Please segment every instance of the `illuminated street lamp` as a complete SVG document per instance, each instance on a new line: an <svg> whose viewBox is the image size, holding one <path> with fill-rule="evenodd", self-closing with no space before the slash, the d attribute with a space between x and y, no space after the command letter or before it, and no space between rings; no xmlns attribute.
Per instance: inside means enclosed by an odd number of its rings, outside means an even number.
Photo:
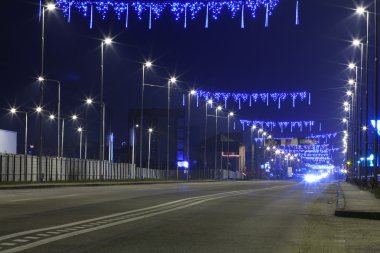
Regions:
<svg viewBox="0 0 380 253"><path fill-rule="evenodd" d="M170 108L170 95L171 85L176 83L177 81L178 80L174 77L171 77L168 81L168 106L167 123L167 153L166 170L167 176L166 174L167 181L169 178L169 163L170 156L169 158L170 146Z"/></svg>
<svg viewBox="0 0 380 253"><path fill-rule="evenodd" d="M209 105L212 109L213 100L211 99L210 99L206 101L205 106L205 120L204 137L204 149L203 160L204 164L203 175L204 173L203 177L205 178L207 165L207 133L208 115L208 107ZM210 176L209 174L208 176Z"/></svg>
<svg viewBox="0 0 380 253"><path fill-rule="evenodd" d="M25 160L26 162L27 156L27 148L28 132L28 112L20 111L19 111L14 107L9 110L12 115L16 115L18 113L24 113L25 115L25 129L24 146L24 152ZM26 166L25 169L26 171ZM42 111L42 108L41 109ZM25 176L26 178L26 175Z"/></svg>
<svg viewBox="0 0 380 253"><path fill-rule="evenodd" d="M153 66L152 62L148 61L142 65L142 76L141 95L141 100L140 119L140 131L139 156L139 167L142 168L142 160L143 136L143 131L144 125L143 121L144 113L144 98L145 80L145 69L148 69L152 67Z"/></svg>
<svg viewBox="0 0 380 253"><path fill-rule="evenodd" d="M149 135L148 150L148 164L147 169L148 167L148 173L150 173L150 167L151 151L151 137L153 130L152 128L149 128L148 133L149 131Z"/></svg>
<svg viewBox="0 0 380 253"><path fill-rule="evenodd" d="M215 130L216 131L215 134L216 134L215 139L215 146L214 163L214 177L216 180L217 176L217 160L218 138L218 111L221 111L222 109L222 107L221 106L217 106L215 109L215 127L216 125Z"/></svg>
<svg viewBox="0 0 380 253"><path fill-rule="evenodd" d="M227 131L228 129L227 134L227 154L228 152L227 157L227 174L228 172L227 181L229 178L230 171L229 168L229 164L230 148L230 117L234 117L234 112L230 112L229 114L228 112L227 121Z"/></svg>
<svg viewBox="0 0 380 253"><path fill-rule="evenodd" d="M100 170L100 175L103 180L103 176L104 170L103 172L104 151L104 147L105 127L105 114L104 93L104 49L105 45L111 45L113 41L112 42L112 38L108 37L101 41L101 70L100 91L100 104L101 108L100 119L100 145L99 150Z"/></svg>
<svg viewBox="0 0 380 253"><path fill-rule="evenodd" d="M79 159L82 159L82 140L83 128L81 127L80 126L77 130L80 136L80 141L79 150L80 156L79 154Z"/></svg>
<svg viewBox="0 0 380 253"><path fill-rule="evenodd" d="M188 94L188 99L187 116L187 138L186 147L187 161L190 162L190 147L189 149L190 141L190 129L191 111L191 96L196 94L196 91L194 90L190 90Z"/></svg>

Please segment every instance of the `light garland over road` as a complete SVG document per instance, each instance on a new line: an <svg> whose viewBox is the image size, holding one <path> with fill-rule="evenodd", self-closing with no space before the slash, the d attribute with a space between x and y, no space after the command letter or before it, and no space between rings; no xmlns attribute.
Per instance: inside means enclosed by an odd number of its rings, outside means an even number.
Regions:
<svg viewBox="0 0 380 253"><path fill-rule="evenodd" d="M297 99L302 102L307 99L309 106L311 103L311 93L305 91L303 92L291 92L287 93L283 92L277 93L241 93L219 92L213 92L202 90L198 90L196 94L197 100L197 105L199 105L199 99L202 99L206 101L210 99L223 104L226 109L230 100L238 104L239 109L241 109L243 103L248 103L249 107L252 107L256 103L260 102L265 103L268 107L270 102L278 103L278 109L282 108L281 107L281 103L286 101L290 99L292 102L292 106L295 107Z"/></svg>
<svg viewBox="0 0 380 253"><path fill-rule="evenodd" d="M294 128L298 128L301 132L303 131L303 127L309 128L310 132L315 123L315 121L281 121L277 122L271 121L257 121L247 120L241 119L240 122L243 128L243 132L245 129L245 127L258 126L262 128L267 127L271 129L269 130L273 130L273 128L280 127L281 131L281 132L289 126L292 133Z"/></svg>
<svg viewBox="0 0 380 253"><path fill-rule="evenodd" d="M57 7L61 8L69 23L71 20L71 15L73 10L77 11L85 17L90 17L90 28L93 28L94 15L100 15L104 20L110 14L115 14L119 20L125 19L125 28L129 25L130 12L133 11L141 21L145 15L149 15L149 29L152 29L152 20L158 20L165 10L172 12L176 21L183 21L184 28L187 28L189 18L194 19L204 14L205 22L205 28L209 27L209 18L216 20L219 18L223 10L228 10L233 18L240 16L240 27L245 29L245 17L248 16L255 18L258 10L263 9L265 12L265 27L269 27L269 18L281 0L235 0L225 1L221 0L207 1L203 0L195 1L144 1L122 0L56 0ZM295 0L296 7L295 24L299 26L299 0Z"/></svg>

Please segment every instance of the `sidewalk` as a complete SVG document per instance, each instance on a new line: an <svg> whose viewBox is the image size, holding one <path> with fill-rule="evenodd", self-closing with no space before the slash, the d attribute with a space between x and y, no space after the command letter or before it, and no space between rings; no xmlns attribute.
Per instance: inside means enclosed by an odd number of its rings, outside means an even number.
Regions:
<svg viewBox="0 0 380 253"><path fill-rule="evenodd" d="M339 182L339 192L337 202L337 207L335 213L336 216L343 217L347 217L367 219L375 219L380 220L380 199L376 198L375 195L367 191L359 189L359 187L353 184L346 182Z"/></svg>
<svg viewBox="0 0 380 253"><path fill-rule="evenodd" d="M49 182L45 183L40 183L18 184L0 184L0 191L3 190L29 189L55 188L62 187L85 187L108 186L131 185L161 184L168 184L185 183L208 182L214 182L214 180L197 180L181 181L171 180L167 181L163 180L159 181L146 181L140 180L142 181L117 181L111 182L113 181L99 182L59 182L53 183Z"/></svg>

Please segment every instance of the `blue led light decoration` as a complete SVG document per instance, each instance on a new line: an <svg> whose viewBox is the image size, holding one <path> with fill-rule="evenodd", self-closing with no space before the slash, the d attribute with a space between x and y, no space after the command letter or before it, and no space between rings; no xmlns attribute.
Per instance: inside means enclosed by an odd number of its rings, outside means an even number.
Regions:
<svg viewBox="0 0 380 253"><path fill-rule="evenodd" d="M241 119L240 122L244 132L245 128L245 127L258 126L262 128L266 127L270 129L272 132L273 128L279 127L282 133L288 126L290 126L290 130L292 133L294 128L298 128L301 133L303 131L303 127L308 127L310 132L315 124L315 121L278 121L280 122L268 121L249 120Z"/></svg>
<svg viewBox="0 0 380 253"><path fill-rule="evenodd" d="M268 106L271 101L277 103L278 109L281 109L281 104L287 100L291 98L292 102L292 106L295 107L297 99L304 102L308 96L309 100L308 102L310 106L311 102L311 94L308 92L296 92L286 93L282 92L278 93L241 93L219 92L213 92L202 90L198 90L196 94L197 100L197 105L200 98L204 99L206 101L211 98L217 102L223 103L226 109L230 100L231 100L238 104L238 108L241 109L244 103L249 103L249 107L252 107L254 103L261 101Z"/></svg>
<svg viewBox="0 0 380 253"><path fill-rule="evenodd" d="M119 20L124 16L126 17L126 27L128 27L128 21L130 8L131 6L141 21L144 13L149 13L149 29L152 24L152 19L158 20L166 8L173 13L176 21L183 20L185 29L187 26L187 20L188 16L193 19L202 14L205 19L205 28L209 27L209 17L217 21L223 11L228 10L233 18L241 14L241 28L245 27L244 22L245 12L250 13L251 17L255 18L258 10L261 9L265 11L265 27L269 25L269 18L281 0L232 0L228 1L224 0L205 1L207 0L183 1L178 0L172 1L161 1L157 0L145 1L121 0L55 0L57 7L61 9L66 17L70 20L72 9L86 17L90 16L90 26L92 27L94 15L94 9L104 20L110 12L114 12ZM297 18L298 16L298 6L297 8Z"/></svg>

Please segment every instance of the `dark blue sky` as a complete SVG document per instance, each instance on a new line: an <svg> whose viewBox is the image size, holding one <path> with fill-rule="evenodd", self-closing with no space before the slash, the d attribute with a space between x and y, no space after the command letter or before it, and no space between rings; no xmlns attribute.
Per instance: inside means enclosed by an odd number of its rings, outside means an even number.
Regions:
<svg viewBox="0 0 380 253"><path fill-rule="evenodd" d="M303 103L292 109L290 104L279 111L274 103L270 108L261 106L237 112L241 118L260 120L314 120L323 124L323 132L340 131L341 105L345 91L344 87L349 75L344 64L355 59L359 60L359 53L351 47L350 39L364 35L365 21L354 15L355 1L347 0L300 0L300 25L295 27L295 0L281 0L270 19L269 29L264 27L265 12L260 10L255 20L246 16L245 29L240 29L240 18L231 19L230 14L225 11L217 21L210 21L209 29L205 29L203 15L188 23L188 28L184 31L182 22L176 22L170 12L164 12L161 19L153 22L153 30L148 30L148 17L139 22L135 16L131 16L129 29L124 29L124 23L111 16L104 21L96 17L93 30L89 30L89 19L74 13L70 24L59 11L47 16L46 35L46 56L45 67L47 77L61 80L63 84L63 114L69 114L79 110L82 98L88 95L97 96L99 87L100 39L107 35L113 36L117 43L106 50L105 83L105 101L112 110L114 130L118 140L126 139L127 109L139 106L141 74L141 62L150 58L157 66L154 71L147 73L148 82L164 86L167 75L176 74L182 82L181 87L200 87L207 90L238 92L310 91L312 95L312 106ZM13 0L2 3L3 12L0 18L2 37L0 44L0 62L1 108L7 108L9 103L30 108L38 98L37 84L33 79L40 71L40 24L38 20L38 1ZM147 107L166 107L166 90L148 88L146 95ZM56 88L50 85L46 90L48 109L54 110ZM9 117L2 110L0 128L17 129L18 123L8 121ZM173 102L173 107L180 107L181 95L177 93L178 100ZM94 127L97 127L96 109L93 113ZM287 131L286 136L292 135Z"/></svg>

